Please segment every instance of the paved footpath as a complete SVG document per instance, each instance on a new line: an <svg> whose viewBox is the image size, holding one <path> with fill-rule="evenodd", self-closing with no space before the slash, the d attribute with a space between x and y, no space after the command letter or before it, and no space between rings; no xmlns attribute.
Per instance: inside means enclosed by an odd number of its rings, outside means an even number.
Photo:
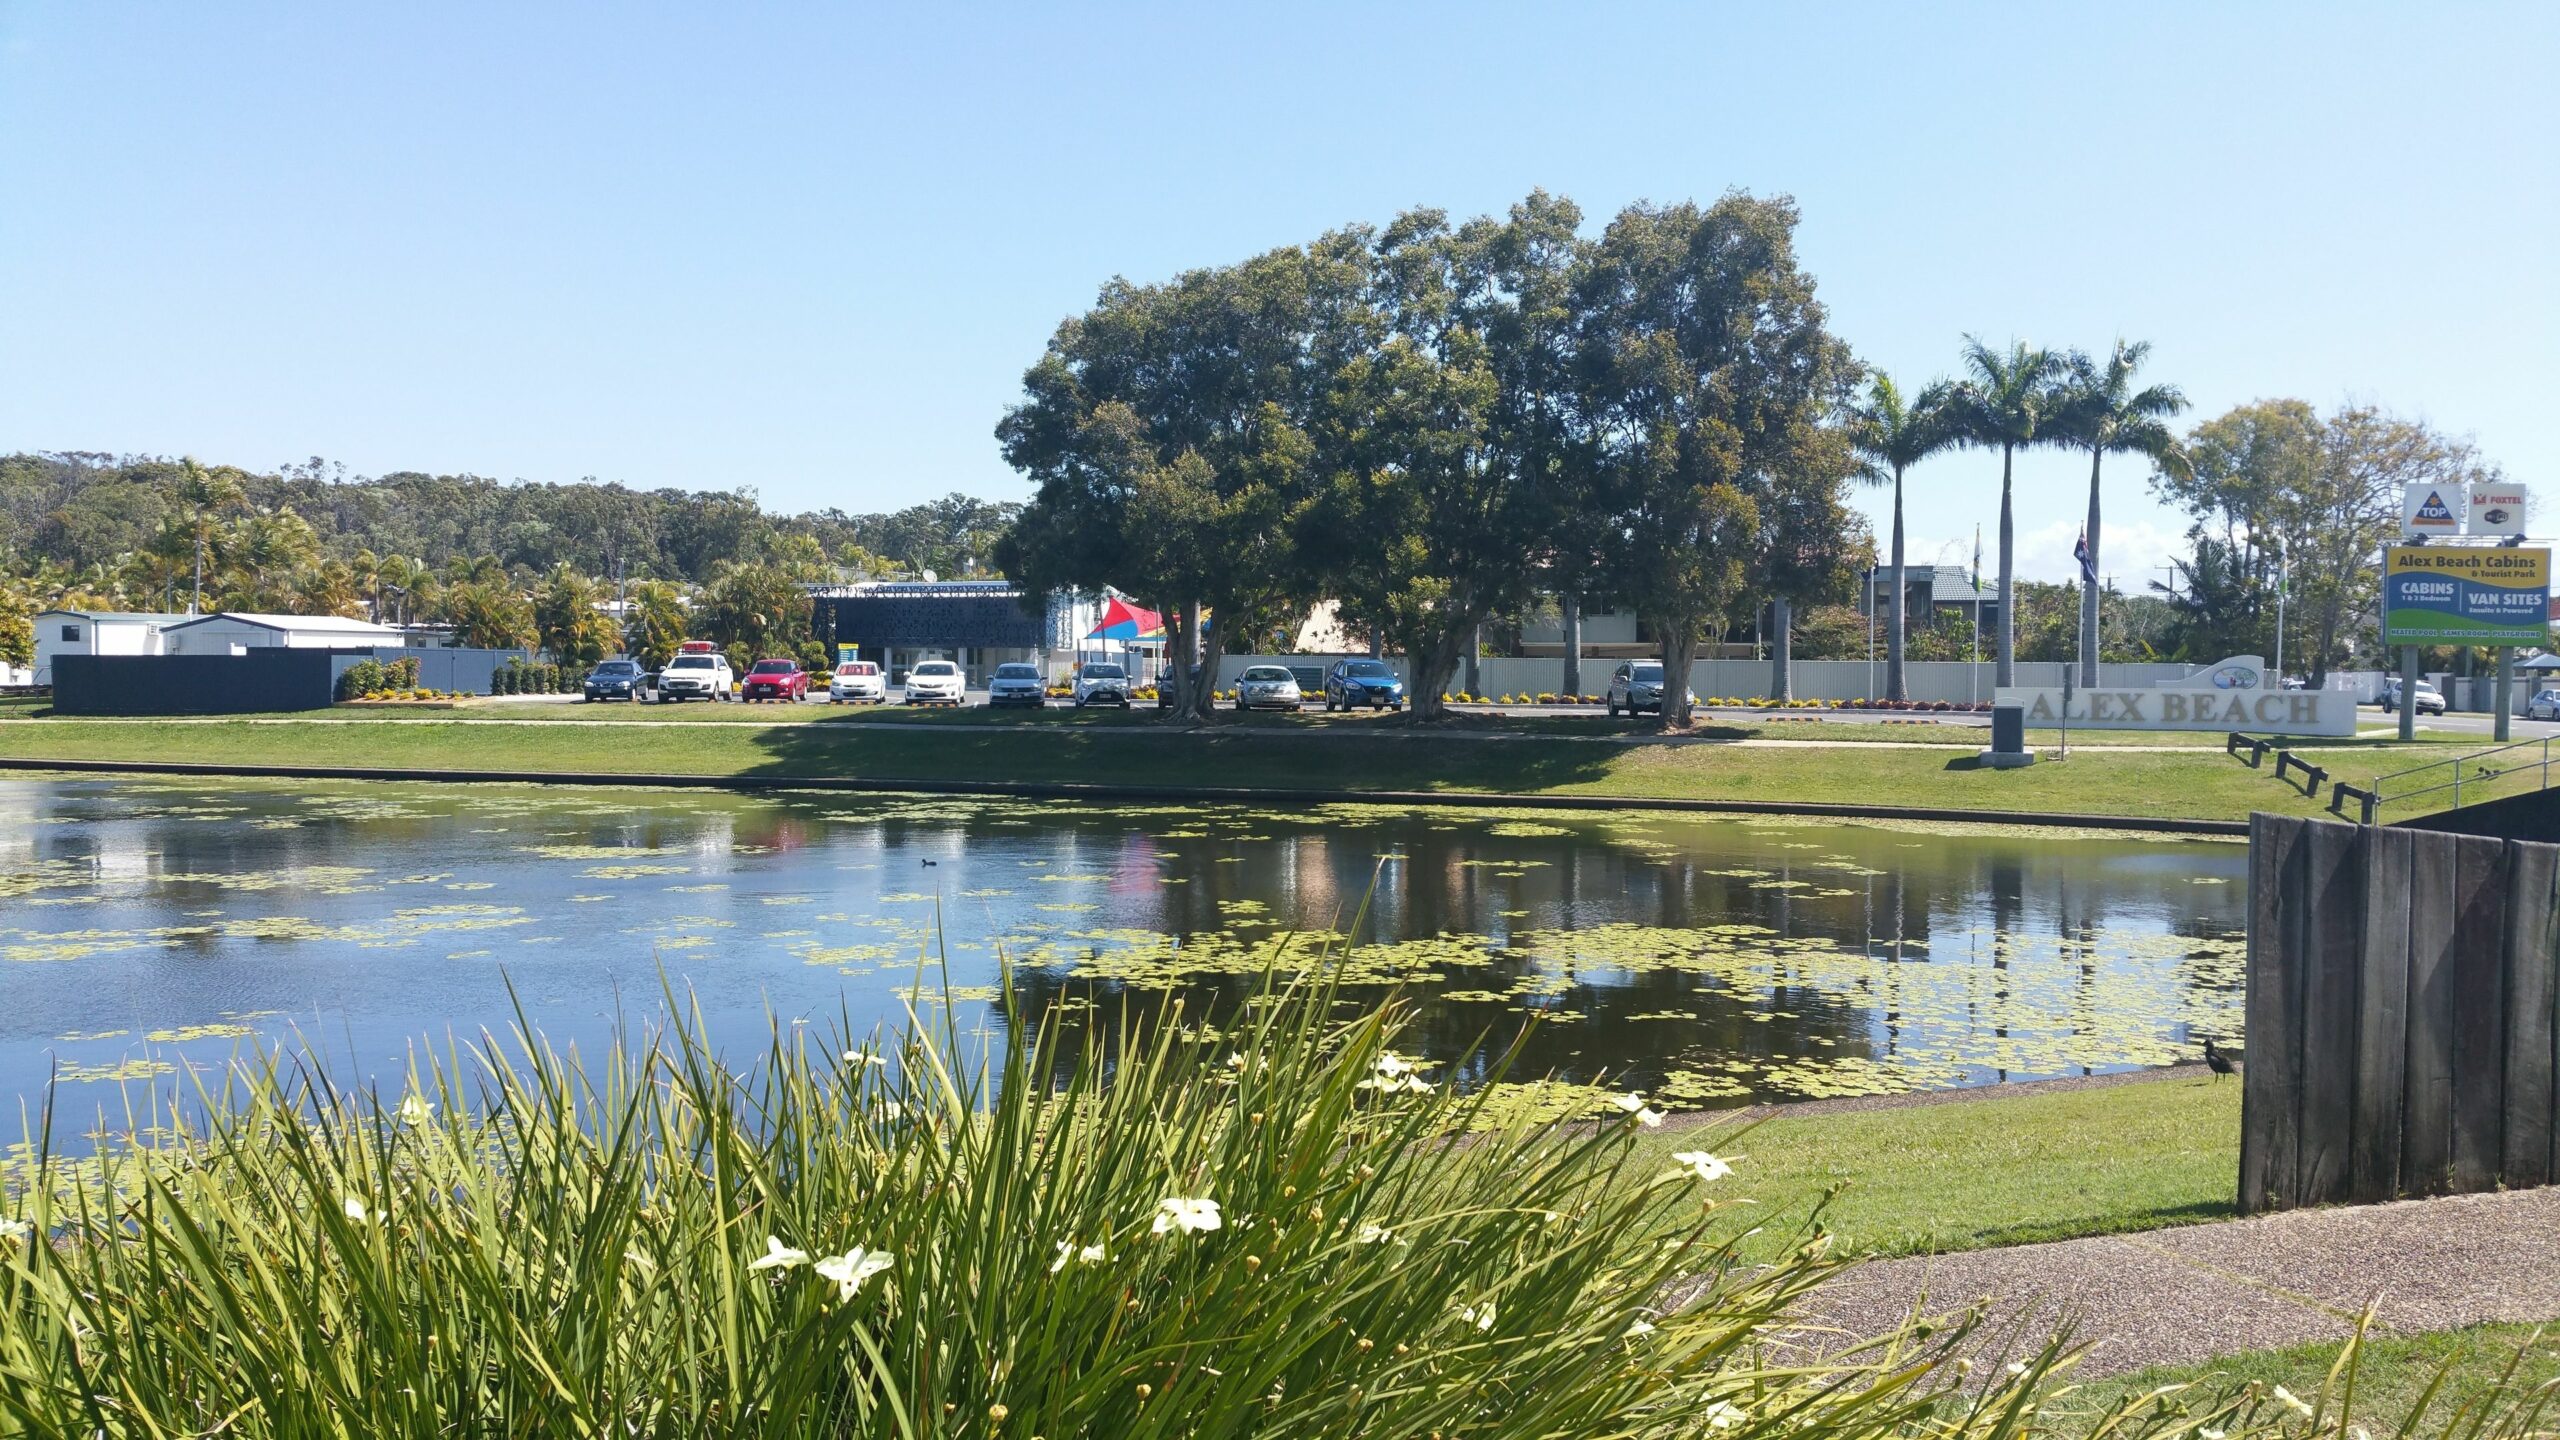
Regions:
<svg viewBox="0 0 2560 1440"><path fill-rule="evenodd" d="M1943 1315L1989 1301L1983 1347L2000 1360L2026 1336L2043 1337L2066 1325L2090 1349L2074 1373L2094 1377L2346 1336L2369 1303L2381 1328L2411 1333L2486 1323L2560 1320L2560 1188L2302 1211L2135 1234L1874 1262L1845 1271L1811 1297L1804 1317L1810 1327L1842 1338L1885 1334L1916 1309Z"/></svg>

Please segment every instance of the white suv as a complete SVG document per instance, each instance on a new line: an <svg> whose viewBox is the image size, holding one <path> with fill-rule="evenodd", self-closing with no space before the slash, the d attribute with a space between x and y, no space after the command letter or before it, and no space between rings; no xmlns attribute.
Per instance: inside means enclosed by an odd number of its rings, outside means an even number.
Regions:
<svg viewBox="0 0 2560 1440"><path fill-rule="evenodd" d="M865 661L844 661L837 665L828 683L829 700L836 703L885 703L887 696L886 680L880 665Z"/></svg>
<svg viewBox="0 0 2560 1440"><path fill-rule="evenodd" d="M1105 662L1088 662L1079 667L1072 686L1072 703L1079 707L1095 704L1115 704L1127 709L1130 704L1131 684L1125 669L1121 664Z"/></svg>
<svg viewBox="0 0 2560 1440"><path fill-rule="evenodd" d="M922 704L963 704L965 699L965 677L957 665L949 660L927 660L916 665L909 671L904 688L904 702L909 705Z"/></svg>
<svg viewBox="0 0 2560 1440"><path fill-rule="evenodd" d="M681 653L670 659L659 675L656 689L659 698L664 701L695 699L727 700L732 693L733 675L726 657L716 653Z"/></svg>

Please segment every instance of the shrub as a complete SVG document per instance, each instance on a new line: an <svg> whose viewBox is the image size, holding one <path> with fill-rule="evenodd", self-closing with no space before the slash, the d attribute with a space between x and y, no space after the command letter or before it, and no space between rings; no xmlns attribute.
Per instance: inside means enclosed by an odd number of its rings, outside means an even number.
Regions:
<svg viewBox="0 0 2560 1440"><path fill-rule="evenodd" d="M387 686L385 667L378 660L367 658L354 663L339 675L333 697L342 701L357 698L371 698Z"/></svg>
<svg viewBox="0 0 2560 1440"><path fill-rule="evenodd" d="M413 690L419 688L420 674L420 659L415 656L404 656L391 666L393 687Z"/></svg>

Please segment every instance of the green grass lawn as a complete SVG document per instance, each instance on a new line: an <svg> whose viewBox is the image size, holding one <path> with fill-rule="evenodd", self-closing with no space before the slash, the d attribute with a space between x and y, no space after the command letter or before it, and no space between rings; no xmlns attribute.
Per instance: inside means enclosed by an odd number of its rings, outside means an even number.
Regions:
<svg viewBox="0 0 2560 1440"><path fill-rule="evenodd" d="M1598 744L1564 734L1490 739L1476 731L1416 735L1359 722L1303 733L1291 716L1180 734L1120 714L989 717L983 710L907 718L806 707L694 706L674 713L713 724L488 724L479 710L447 714L347 709L300 717L147 723L34 717L25 710L0 727L0 755L28 758L607 772L899 780L992 780L1634 796L1796 803L1841 803L2233 820L2259 809L2308 814L2318 807L2271 777L2212 750L2087 751L2013 772L1977 768L1971 746ZM2398 766L2406 753L2352 741L2305 752L2355 777ZM626 716L634 707L490 707L486 711Z"/></svg>
<svg viewBox="0 0 2560 1440"><path fill-rule="evenodd" d="M2465 1408L2500 1399L2512 1401L2528 1388L2560 1382L2560 1338L2527 1325L2489 1325L2444 1332L2368 1335L2358 1357L2352 1419L2374 1436L2399 1434L2426 1389L2441 1373L2446 1381L2413 1433L2432 1436L2460 1427ZM2320 1342L2285 1349L2240 1353L2193 1366L2165 1367L2078 1385L2048 1405L2043 1416L2063 1434L2085 1433L2096 1419L2145 1392L2169 1385L2232 1386L2251 1382L2284 1387L2307 1400L2317 1396L2344 1347L2344 1342ZM2554 1413L2546 1411L2536 1431L2549 1434Z"/></svg>
<svg viewBox="0 0 2560 1440"><path fill-rule="evenodd" d="M2082 1091L2053 1092L1867 1111L1776 1118L1738 1135L1724 1128L1666 1129L1641 1140L1670 1169L1672 1152L1700 1149L1739 1156L1726 1198L1753 1200L1763 1231L1746 1244L1748 1255L1767 1260L1791 1243L1816 1203L1831 1197L1822 1217L1840 1254L1888 1256L1972 1249L2232 1218L2235 1211L2241 1085L2179 1078Z"/></svg>

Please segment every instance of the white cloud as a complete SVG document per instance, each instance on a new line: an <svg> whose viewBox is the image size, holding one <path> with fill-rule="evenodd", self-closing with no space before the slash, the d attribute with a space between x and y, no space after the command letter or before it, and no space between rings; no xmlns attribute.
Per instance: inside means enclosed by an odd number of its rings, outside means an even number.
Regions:
<svg viewBox="0 0 2560 1440"><path fill-rule="evenodd" d="M2168 580L2164 566L2189 554L2183 529L2140 518L2103 526L2099 570L2120 593L2148 595L2150 582ZM2020 580L2076 584L2079 570L2072 553L2081 528L2077 520L2058 520L2017 533L2015 545L2016 572ZM1972 565L1973 536L1955 538L1912 536L1906 541L1906 563L1914 566L1932 563L1965 567ZM1998 567L1996 534L1987 527L1982 540L1981 571L1985 584L1996 582Z"/></svg>

